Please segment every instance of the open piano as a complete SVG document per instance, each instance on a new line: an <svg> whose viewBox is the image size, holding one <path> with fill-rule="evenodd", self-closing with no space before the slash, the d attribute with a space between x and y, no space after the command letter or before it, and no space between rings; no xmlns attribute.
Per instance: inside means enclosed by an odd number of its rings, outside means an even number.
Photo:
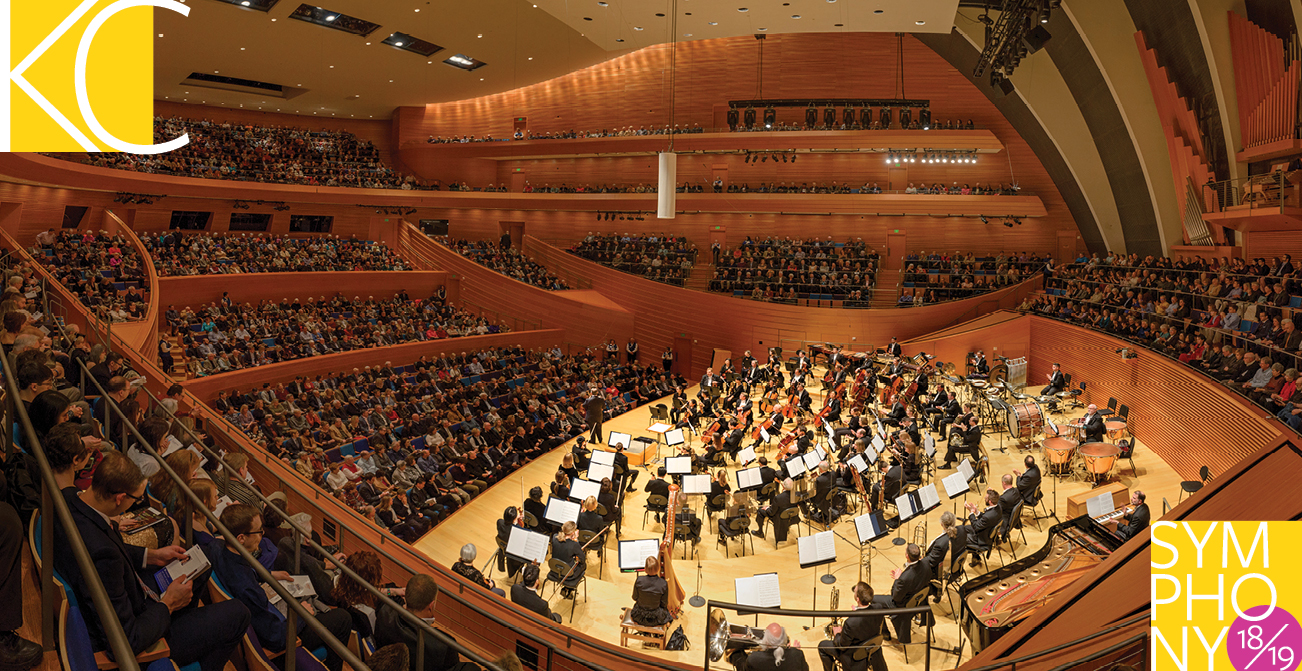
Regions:
<svg viewBox="0 0 1302 671"><path fill-rule="evenodd" d="M1051 527L1047 544L1032 554L968 581L960 586L959 593L962 603L962 624L971 639L974 653L982 650L1078 579L1095 568L1122 545L1122 541L1104 526L1087 516L1082 516Z"/></svg>

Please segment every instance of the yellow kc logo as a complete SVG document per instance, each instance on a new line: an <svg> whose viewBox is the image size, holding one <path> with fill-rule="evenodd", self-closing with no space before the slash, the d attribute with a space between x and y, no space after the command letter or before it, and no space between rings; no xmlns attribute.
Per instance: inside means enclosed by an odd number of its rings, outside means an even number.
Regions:
<svg viewBox="0 0 1302 671"><path fill-rule="evenodd" d="M0 0L0 71L7 79L0 87L0 151L116 151L145 154L165 153L189 143L186 135L153 145L153 7L159 7L188 16L190 7L173 0Z"/></svg>

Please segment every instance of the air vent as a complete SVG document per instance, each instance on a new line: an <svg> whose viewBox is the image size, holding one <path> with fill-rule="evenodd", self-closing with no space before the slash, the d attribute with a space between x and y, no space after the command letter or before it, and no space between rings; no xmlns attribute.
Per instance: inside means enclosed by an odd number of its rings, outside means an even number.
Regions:
<svg viewBox="0 0 1302 671"><path fill-rule="evenodd" d="M290 99L306 92L306 90L282 85L239 78L194 72L181 82L182 85L248 93L262 98L273 97L281 99Z"/></svg>
<svg viewBox="0 0 1302 671"><path fill-rule="evenodd" d="M263 12L267 12L277 4L279 0L218 0L216 1L248 9L255 10Z"/></svg>
<svg viewBox="0 0 1302 671"><path fill-rule="evenodd" d="M457 54L443 61L444 63L465 70L472 71L487 64L478 60L461 54Z"/></svg>
<svg viewBox="0 0 1302 671"><path fill-rule="evenodd" d="M383 41L383 43L400 49L418 54L425 57L430 56L444 49L442 47L401 32L395 32Z"/></svg>
<svg viewBox="0 0 1302 671"><path fill-rule="evenodd" d="M368 35L380 27L379 25L368 21L323 8L305 4L302 4L291 13L290 18L362 36Z"/></svg>

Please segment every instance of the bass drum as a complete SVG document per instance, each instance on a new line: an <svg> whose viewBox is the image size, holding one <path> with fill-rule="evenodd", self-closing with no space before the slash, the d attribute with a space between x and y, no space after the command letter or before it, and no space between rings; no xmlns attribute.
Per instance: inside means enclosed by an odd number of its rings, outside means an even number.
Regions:
<svg viewBox="0 0 1302 671"><path fill-rule="evenodd" d="M1025 402L1009 406L1007 417L1008 428L1011 436L1018 438L1030 438L1041 432L1044 426L1044 413L1038 404L1034 402Z"/></svg>

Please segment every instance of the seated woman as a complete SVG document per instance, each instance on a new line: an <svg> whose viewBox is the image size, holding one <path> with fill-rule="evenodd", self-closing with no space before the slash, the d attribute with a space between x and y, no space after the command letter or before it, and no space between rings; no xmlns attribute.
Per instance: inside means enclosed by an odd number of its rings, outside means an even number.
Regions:
<svg viewBox="0 0 1302 671"><path fill-rule="evenodd" d="M589 531L597 534L601 532L606 528L606 524L601 516L596 512L598 503L595 497L589 496L582 502L582 509L577 518L577 526L580 531ZM604 544L604 533L602 536L603 540L594 541L598 544Z"/></svg>
<svg viewBox="0 0 1302 671"><path fill-rule="evenodd" d="M668 587L667 582L660 574L660 566L656 557L647 557L643 574L636 579L632 596L635 603L629 614L632 621L641 626L654 627L669 623L673 619L667 609Z"/></svg>
<svg viewBox="0 0 1302 671"><path fill-rule="evenodd" d="M474 566L477 555L477 547L473 544L466 544L461 548L459 561L453 564L452 570L470 582L485 588L500 596L505 596L505 591L496 587L495 582L483 576L482 572ZM572 526L572 522L567 524Z"/></svg>
<svg viewBox="0 0 1302 671"><path fill-rule="evenodd" d="M578 533L578 527L573 521L567 521L562 526L560 532L554 536L551 545L552 558L558 560L569 568L565 574L558 574L554 571L549 572L547 580L561 583L561 590L563 598L573 598L575 594L575 589L583 578L586 570L586 562L584 558L584 553L577 539Z"/></svg>
<svg viewBox="0 0 1302 671"><path fill-rule="evenodd" d="M523 517L515 506L505 508L502 519L497 521L497 539L504 547L509 540L511 529L517 527L523 528ZM499 571L504 571L508 576L512 576L523 566L524 562L508 556L503 551L496 554L497 567Z"/></svg>
<svg viewBox="0 0 1302 671"><path fill-rule="evenodd" d="M206 515L201 511L195 509L191 516L191 536L192 544L201 546L214 541L213 530ZM200 500L204 501L208 511L215 512L219 498L216 485L210 480L197 479L190 483L190 488Z"/></svg>

